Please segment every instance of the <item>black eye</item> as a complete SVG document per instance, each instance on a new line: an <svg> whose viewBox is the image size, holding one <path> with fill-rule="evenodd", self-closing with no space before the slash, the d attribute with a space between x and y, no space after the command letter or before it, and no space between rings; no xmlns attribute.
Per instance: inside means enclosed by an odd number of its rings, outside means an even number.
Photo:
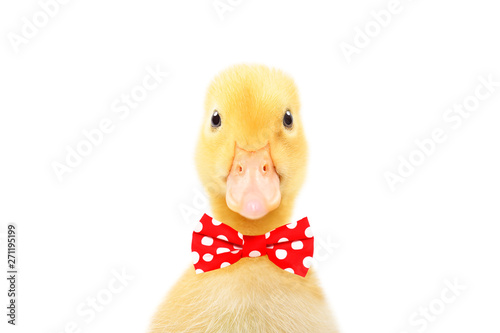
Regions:
<svg viewBox="0 0 500 333"><path fill-rule="evenodd" d="M211 126L215 128L220 127L221 125L221 118L218 112L219 111L214 111L211 118Z"/></svg>
<svg viewBox="0 0 500 333"><path fill-rule="evenodd" d="M283 118L283 125L287 128L291 128L293 124L293 118L291 112L288 110L287 110Z"/></svg>

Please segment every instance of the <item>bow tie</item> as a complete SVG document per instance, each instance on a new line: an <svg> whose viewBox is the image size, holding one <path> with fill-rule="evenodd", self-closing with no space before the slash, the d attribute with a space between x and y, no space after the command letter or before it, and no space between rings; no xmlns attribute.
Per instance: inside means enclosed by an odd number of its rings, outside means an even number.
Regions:
<svg viewBox="0 0 500 333"><path fill-rule="evenodd" d="M205 213L195 227L192 239L192 249L193 263L197 274L225 267L235 263L243 257L256 257L267 255L271 262L286 271L305 277L312 261L314 246L314 238L307 217L295 222L290 223L277 228L263 235L250 236L243 235L231 227L216 220Z"/></svg>

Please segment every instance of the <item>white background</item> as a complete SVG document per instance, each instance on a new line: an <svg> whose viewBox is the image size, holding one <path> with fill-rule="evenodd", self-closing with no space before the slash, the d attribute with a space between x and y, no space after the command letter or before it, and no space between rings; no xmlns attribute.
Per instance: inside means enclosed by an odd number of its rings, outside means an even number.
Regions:
<svg viewBox="0 0 500 333"><path fill-rule="evenodd" d="M348 63L339 46L343 42L352 44L358 27L362 30L373 18L369 13L387 8L389 1L241 1L220 17L210 1L72 1L61 6L50 22L16 52L7 34L20 34L25 21L41 10L36 0L2 2L0 6L0 157L1 268L5 271L5 225L10 222L18 223L19 243L18 327L6 325L6 279L0 279L1 331L63 333L65 325L75 320L82 332L144 332L158 304L190 262L191 220L182 217L180 207L195 207L196 191L200 188L193 159L206 88L212 77L227 66L238 63L261 63L281 68L294 77L301 93L303 118L310 147L309 176L295 207L294 218L309 217L317 236L339 244L317 265L319 276L342 332L414 333L420 329L408 321L420 307L438 306L448 278L468 287L427 325L425 332L498 332L500 307L499 234L500 162L499 155L500 86L456 130L443 120L444 111L474 94L480 74L500 82L499 8L490 0L460 1L401 0L399 13ZM115 129L60 182L50 164L65 161L67 145L74 148L84 137L81 131L95 129L104 117L114 120ZM445 129L448 138L392 192L383 173L397 171L399 155L407 158L417 148L414 141L429 138L434 127ZM159 66L170 75L123 121L110 109L113 101L143 81L146 66ZM135 278L87 323L77 312L77 308L106 289L115 271L124 270Z"/></svg>

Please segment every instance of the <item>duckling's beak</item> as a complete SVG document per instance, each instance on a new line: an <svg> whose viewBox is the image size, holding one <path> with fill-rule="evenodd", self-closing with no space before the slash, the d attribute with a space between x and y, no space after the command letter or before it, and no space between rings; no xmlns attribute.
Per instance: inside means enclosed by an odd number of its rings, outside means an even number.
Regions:
<svg viewBox="0 0 500 333"><path fill-rule="evenodd" d="M281 201L280 184L280 180L271 157L269 145L255 151L247 151L241 148L236 145L234 159L226 183L226 200L228 207L232 210L249 219L258 219L262 217L279 206Z"/></svg>

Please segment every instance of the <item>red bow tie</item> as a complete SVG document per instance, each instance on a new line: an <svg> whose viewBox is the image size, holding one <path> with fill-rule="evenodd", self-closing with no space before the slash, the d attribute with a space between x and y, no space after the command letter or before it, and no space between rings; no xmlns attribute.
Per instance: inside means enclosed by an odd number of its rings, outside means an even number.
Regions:
<svg viewBox="0 0 500 333"><path fill-rule="evenodd" d="M312 261L314 246L314 238L307 217L295 222L277 228L263 235L251 236L243 235L234 229L204 214L195 227L192 240L192 247L193 263L197 274L225 267L235 263L242 257L259 257L267 254L270 261L279 267L289 272L305 277Z"/></svg>

